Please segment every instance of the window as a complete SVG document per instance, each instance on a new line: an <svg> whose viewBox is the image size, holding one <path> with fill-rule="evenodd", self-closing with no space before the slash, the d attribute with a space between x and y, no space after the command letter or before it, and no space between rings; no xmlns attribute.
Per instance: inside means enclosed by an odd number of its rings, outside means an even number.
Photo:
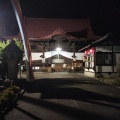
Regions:
<svg viewBox="0 0 120 120"><path fill-rule="evenodd" d="M100 65L98 64L104 64L104 54L100 54L96 53L96 64Z"/></svg>
<svg viewBox="0 0 120 120"><path fill-rule="evenodd" d="M111 65L112 63L112 54L110 53L97 53L96 56L96 64L99 65Z"/></svg>

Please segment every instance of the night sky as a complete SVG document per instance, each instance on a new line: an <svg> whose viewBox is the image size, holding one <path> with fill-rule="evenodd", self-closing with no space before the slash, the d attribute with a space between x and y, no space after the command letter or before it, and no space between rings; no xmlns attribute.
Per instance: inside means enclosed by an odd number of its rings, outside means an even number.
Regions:
<svg viewBox="0 0 120 120"><path fill-rule="evenodd" d="M104 35L108 33L109 32L111 32L119 36L120 30L120 7L119 0L118 1L116 0L19 0L23 16L24 16L32 18L66 18L64 19L70 18L74 19L81 18L85 18L89 17L91 20L93 30L96 35ZM11 35L15 34L19 31L17 23L14 12L12 7L11 0L1 0L0 3L0 21L4 21L6 23L7 29L7 35Z"/></svg>

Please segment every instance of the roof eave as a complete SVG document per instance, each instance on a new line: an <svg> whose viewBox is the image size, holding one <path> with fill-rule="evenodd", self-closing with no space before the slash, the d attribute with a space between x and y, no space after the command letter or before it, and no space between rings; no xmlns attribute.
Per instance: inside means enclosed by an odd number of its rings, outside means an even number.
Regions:
<svg viewBox="0 0 120 120"><path fill-rule="evenodd" d="M97 40L92 42L88 45L82 48L77 52L79 52L83 51L91 47L92 46L93 46L98 43L104 40L110 36L112 34L110 33L107 34L101 38Z"/></svg>

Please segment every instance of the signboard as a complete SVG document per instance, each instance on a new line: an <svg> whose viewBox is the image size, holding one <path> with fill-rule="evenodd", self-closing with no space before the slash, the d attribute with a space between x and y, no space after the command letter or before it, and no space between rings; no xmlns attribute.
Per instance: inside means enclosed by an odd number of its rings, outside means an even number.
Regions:
<svg viewBox="0 0 120 120"><path fill-rule="evenodd" d="M52 59L52 63L64 63L64 59Z"/></svg>

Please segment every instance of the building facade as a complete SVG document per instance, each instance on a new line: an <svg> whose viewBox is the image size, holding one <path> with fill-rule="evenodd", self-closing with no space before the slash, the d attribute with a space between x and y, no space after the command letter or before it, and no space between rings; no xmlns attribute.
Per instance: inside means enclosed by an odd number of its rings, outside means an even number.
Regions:
<svg viewBox="0 0 120 120"><path fill-rule="evenodd" d="M120 68L120 39L119 39L112 35L109 34L107 35L102 39L97 40L80 50L85 52L84 53L83 59L85 63L85 75L91 76L94 77L117 77L118 73L118 71Z"/></svg>
<svg viewBox="0 0 120 120"><path fill-rule="evenodd" d="M29 41L31 46L33 65L33 69L36 68L38 69L38 65L42 67L43 66L51 65L51 67L54 66L56 67L61 66L69 66L71 67L73 64L74 66L73 61L79 60L82 60L83 53L78 53L78 50L87 44L92 42L100 38L102 36L99 36L95 35L92 29L90 20L89 18L75 19L50 19L32 18L28 18L24 17L25 27ZM19 39L22 39L20 33L17 35L13 37L15 37ZM61 51L57 51L56 49L60 47ZM26 59L25 57L24 60Z"/></svg>

